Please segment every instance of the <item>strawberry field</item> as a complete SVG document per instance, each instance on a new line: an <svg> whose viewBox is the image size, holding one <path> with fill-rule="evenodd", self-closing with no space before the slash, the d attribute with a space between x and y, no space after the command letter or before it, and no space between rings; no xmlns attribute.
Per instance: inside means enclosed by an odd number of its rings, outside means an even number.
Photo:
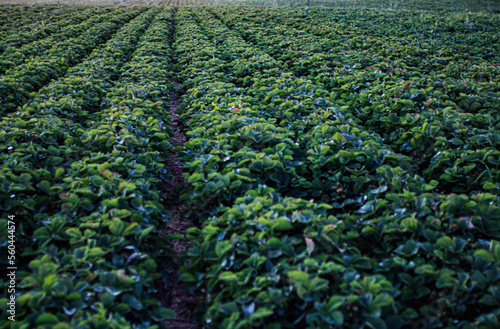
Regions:
<svg viewBox="0 0 500 329"><path fill-rule="evenodd" d="M436 328L493 329L500 327L500 15L493 10L452 12L440 7L437 11L302 7L184 6L0 6L0 230L1 260L0 328L373 328ZM15 266L15 280L7 276Z"/></svg>

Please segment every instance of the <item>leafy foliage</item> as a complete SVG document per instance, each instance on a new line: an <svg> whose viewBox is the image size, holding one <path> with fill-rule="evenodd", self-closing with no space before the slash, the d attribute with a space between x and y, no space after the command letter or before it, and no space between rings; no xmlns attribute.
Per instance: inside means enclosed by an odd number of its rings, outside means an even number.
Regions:
<svg viewBox="0 0 500 329"><path fill-rule="evenodd" d="M500 313L500 182L499 87L498 14L336 9L220 7L214 8L86 7L77 13L57 5L43 12L36 6L20 7L25 13L8 12L12 19L0 25L0 96L3 116L0 122L0 229L6 230L6 216L13 213L20 221L16 231L20 261L17 323L1 318L0 326L48 328L157 328L174 313L162 307L156 295L155 283L169 280L164 270L175 256L169 241L180 235L161 235L169 216L165 211L164 183L172 178L165 165L173 151L185 162L185 177L190 186L182 197L190 215L201 226L187 231L193 247L185 254L180 277L188 289L204 292L203 325L210 328L499 328ZM189 139L181 148L172 149L169 106L173 72L182 82L181 121ZM6 299L0 299L0 308L6 311Z"/></svg>
<svg viewBox="0 0 500 329"><path fill-rule="evenodd" d="M161 184L169 178L165 166L171 146L168 139L172 132L165 121L169 119L166 103L169 84L170 49L162 45L168 44L172 26L172 11L153 8L146 11L124 26L102 47L96 48L84 62L71 68L65 77L44 87L18 113L5 116L0 124L3 130L2 178L1 204L3 209L23 219L19 229L24 237L17 240L16 247L23 252L20 263L30 263L18 277L21 294L17 297L18 307L15 327L33 326L39 328L143 328L158 327L164 319L174 317L173 312L162 307L156 296L155 281L161 278L159 263L168 264L173 253L167 238L158 234L168 217L162 204ZM151 63L158 63L155 73L147 76L143 72L151 70ZM2 219L0 226L5 229L6 220ZM155 55L144 56L147 51Z"/></svg>
<svg viewBox="0 0 500 329"><path fill-rule="evenodd" d="M495 45L498 17L474 15L478 30L472 31L466 26L447 31L465 16L446 16L446 26L436 32L415 35L400 28L404 24L421 24L421 29L434 18L407 13L377 12L274 10L259 8L233 7L180 10L177 42L179 65L186 92L182 117L189 130L184 155L192 192L185 197L204 227L189 231L194 247L185 255L189 263L181 277L191 289L206 289L208 303L204 318L207 327L224 328L336 327L351 328L453 327L464 328L496 328L500 314L492 293L499 288L497 250L499 235L500 201L495 187L498 182L497 104L498 88ZM474 108L461 104L464 96L451 90L476 83L467 93L478 101ZM471 53L470 57L453 57L448 47L460 48L460 54ZM451 73L458 64L471 68L458 76ZM455 42L458 34L472 42ZM478 36L483 39L481 48L475 46Z"/></svg>

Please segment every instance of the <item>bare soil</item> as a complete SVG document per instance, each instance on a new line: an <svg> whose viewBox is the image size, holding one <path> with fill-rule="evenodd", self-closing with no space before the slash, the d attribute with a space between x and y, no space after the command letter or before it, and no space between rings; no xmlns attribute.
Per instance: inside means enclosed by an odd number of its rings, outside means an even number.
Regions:
<svg viewBox="0 0 500 329"><path fill-rule="evenodd" d="M177 257L174 261L176 267L170 270L170 279L165 283L159 280L159 298L163 306L174 311L176 315L176 319L167 320L163 323L170 329L195 329L201 326L194 316L194 310L203 300L202 296L187 291L183 289L183 282L179 280L177 270L181 266L179 258L190 246L190 242L184 239L172 240L174 250ZM171 180L167 182L164 190L166 199L165 209L172 214L172 218L168 222L167 227L162 233L166 235L175 234L182 234L185 238L187 229L194 226L193 222L183 216L182 204L178 201L180 196L187 185L183 177L183 164L179 159L177 154L173 153L166 164L167 171L172 174ZM171 81L174 85L174 91L170 93L171 104L170 107L170 113L172 117L170 124L174 134L170 139L174 147L182 146L186 139L185 135L179 130L177 120L178 122L179 116L176 112L179 107L180 96L177 90L181 87L178 82L173 79Z"/></svg>

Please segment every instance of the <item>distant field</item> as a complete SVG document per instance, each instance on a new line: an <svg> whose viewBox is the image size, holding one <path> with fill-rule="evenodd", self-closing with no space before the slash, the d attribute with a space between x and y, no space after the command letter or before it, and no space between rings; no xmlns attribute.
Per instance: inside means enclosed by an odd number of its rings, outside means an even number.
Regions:
<svg viewBox="0 0 500 329"><path fill-rule="evenodd" d="M187 5L196 5L205 4L204 0L33 0L0 0L0 5L5 4L37 5L71 4L80 5L146 5L150 6L151 5L155 6L160 5L172 6Z"/></svg>
<svg viewBox="0 0 500 329"><path fill-rule="evenodd" d="M0 4L89 4L112 5L197 5L205 4L210 5L248 5L271 6L317 6L347 8L366 8L389 9L422 10L466 11L481 11L493 13L500 13L500 1L494 0L441 0L437 1L429 0L0 0Z"/></svg>
<svg viewBox="0 0 500 329"><path fill-rule="evenodd" d="M271 6L317 6L326 7L349 8L365 8L405 10L450 11L458 12L461 11L480 11L494 13L500 13L500 1L492 0L440 0L436 1L432 0L205 0L205 4L218 5L248 5Z"/></svg>

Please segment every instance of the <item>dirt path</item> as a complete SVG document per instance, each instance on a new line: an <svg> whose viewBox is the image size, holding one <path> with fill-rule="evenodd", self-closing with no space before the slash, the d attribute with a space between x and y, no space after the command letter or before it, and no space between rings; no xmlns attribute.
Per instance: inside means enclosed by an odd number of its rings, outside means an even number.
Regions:
<svg viewBox="0 0 500 329"><path fill-rule="evenodd" d="M200 326L194 318L194 309L200 304L200 298L194 294L186 291L182 287L182 281L178 280L177 268L181 266L177 258L175 268L171 273L171 277L164 287L160 290L161 300L163 306L172 310L176 313L177 319L173 320L167 320L164 324L170 329L178 329L197 328ZM168 222L167 229L163 232L166 234L181 234L185 237L187 229L194 226L192 222L182 216L182 206L178 200L186 184L182 176L183 170L183 164L178 158L177 154L172 154L166 165L166 169L173 175L172 179L168 182L165 190L166 194L166 209L172 214L172 218ZM172 102L170 109L171 117L171 127L174 132L171 142L175 147L183 145L186 139L185 135L178 129L177 122L179 115L175 113L179 106L179 95L177 90L180 86L177 81L173 80L174 90L170 95ZM189 243L184 240L173 240L174 250L178 258L189 247Z"/></svg>
<svg viewBox="0 0 500 329"><path fill-rule="evenodd" d="M170 329L196 329L201 325L194 319L194 309L200 304L201 300L200 296L184 290L182 286L184 284L178 278L178 270L181 265L178 257L190 247L189 241L182 239L172 241L174 250L178 258L174 260L175 267L170 270L170 277L167 283L161 285L159 289L160 300L163 306L175 312L176 316L176 320L167 320L163 323ZM167 227L163 233L167 235L174 234L182 234L185 238L187 229L194 226L193 222L183 216L182 204L179 200L180 196L187 185L184 180L183 175L183 169L184 165L179 159L177 154L173 153L166 164L167 171L172 174L171 180L167 182L164 192L166 198L165 209L173 215L168 222ZM170 140L174 147L182 146L186 140L185 135L178 129L178 122L179 116L176 112L180 104L179 82L175 78L175 71L174 78L171 79L174 88L170 95L171 104L170 109L171 120L170 125L174 133ZM174 30L172 33L171 42L174 43Z"/></svg>

